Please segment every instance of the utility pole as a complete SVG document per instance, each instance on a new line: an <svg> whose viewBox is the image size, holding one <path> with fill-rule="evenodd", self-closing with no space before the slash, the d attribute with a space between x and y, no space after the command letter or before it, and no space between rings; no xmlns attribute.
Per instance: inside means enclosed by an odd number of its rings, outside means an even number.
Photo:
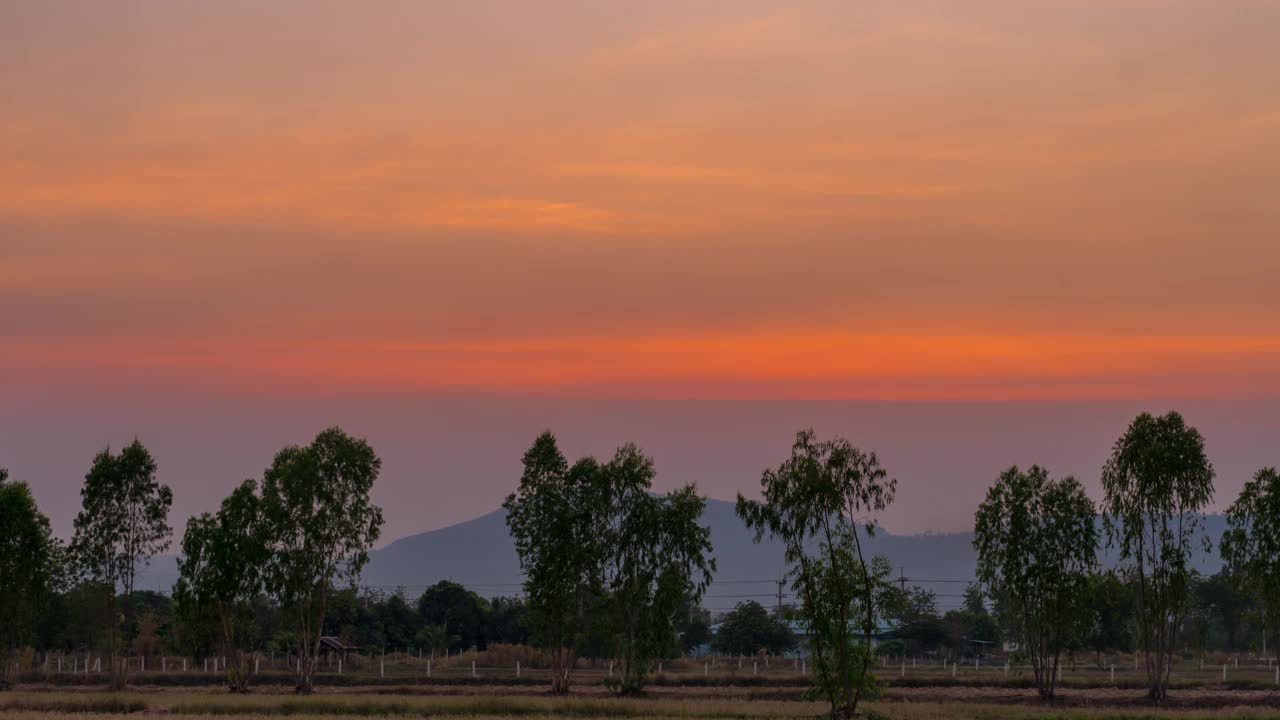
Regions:
<svg viewBox="0 0 1280 720"><path fill-rule="evenodd" d="M900 566L900 586L901 590L905 595L905 586L906 580L904 572L904 568Z"/></svg>
<svg viewBox="0 0 1280 720"><path fill-rule="evenodd" d="M776 615L781 618L783 597L783 588L785 580L784 578L780 578L776 581L778 586Z"/></svg>

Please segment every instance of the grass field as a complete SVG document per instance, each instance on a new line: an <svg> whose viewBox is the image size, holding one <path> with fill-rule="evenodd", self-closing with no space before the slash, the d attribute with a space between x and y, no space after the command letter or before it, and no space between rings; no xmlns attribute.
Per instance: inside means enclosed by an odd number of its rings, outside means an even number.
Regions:
<svg viewBox="0 0 1280 720"><path fill-rule="evenodd" d="M156 715L220 718L316 717L632 718L761 719L822 716L824 705L803 700L808 680L794 661L775 658L770 663L721 659L714 663L683 659L666 663L642 698L616 698L606 686L608 665L587 663L576 674L572 698L547 698L545 668L508 666L482 654L473 670L470 657L434 663L428 678L425 664L403 658L366 658L349 663L340 674L330 667L317 676L317 693L306 698L292 695L292 676L282 664L264 664L250 695L229 695L221 685L222 675L189 665L189 671L155 672L155 661L131 674L131 690L121 693L105 692L105 675L29 670L14 690L0 694L0 718L108 718ZM1280 688L1276 687L1274 666L1262 659L1220 659L1215 663L1185 660L1174 671L1171 701L1157 709L1145 703L1143 673L1134 670L1131 657L1079 664L1065 668L1058 701L1049 706L1037 699L1029 671L996 663L954 666L918 661L884 661L876 672L885 684L884 696L863 706L869 718L912 720L955 718L976 720L1170 718L1280 718Z"/></svg>
<svg viewBox="0 0 1280 720"><path fill-rule="evenodd" d="M19 690L0 696L0 718L114 718L153 715L217 718L268 718L285 716L298 718L429 717L517 718L565 717L586 719L671 718L716 720L733 718L762 719L821 716L824 706L811 702L708 698L652 697L636 699L479 696L392 697L359 692L325 691L303 699L276 692L234 697L225 693L157 690L116 693L59 690L53 691ZM869 717L902 720L953 718L976 720L1030 720L1034 718L1089 719L1103 720L1127 718L1259 718L1280 716L1277 708L1240 706L1160 709L1132 707L1046 707L1035 702L1019 703L912 701L888 699L866 704Z"/></svg>

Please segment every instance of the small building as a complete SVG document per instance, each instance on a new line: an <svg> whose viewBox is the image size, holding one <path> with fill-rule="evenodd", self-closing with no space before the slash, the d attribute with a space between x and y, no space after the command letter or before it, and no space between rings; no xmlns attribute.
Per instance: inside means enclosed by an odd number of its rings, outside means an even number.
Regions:
<svg viewBox="0 0 1280 720"><path fill-rule="evenodd" d="M324 636L320 637L321 654L339 656L346 658L348 653L359 651L359 647L347 644L338 637L334 636Z"/></svg>

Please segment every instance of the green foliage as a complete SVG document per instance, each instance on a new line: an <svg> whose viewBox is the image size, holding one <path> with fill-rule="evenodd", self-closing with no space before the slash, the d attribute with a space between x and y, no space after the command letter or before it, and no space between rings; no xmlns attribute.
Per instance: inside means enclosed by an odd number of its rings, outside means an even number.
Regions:
<svg viewBox="0 0 1280 720"><path fill-rule="evenodd" d="M503 597L494 597L490 603L491 610L486 635L486 643L517 644L526 644L530 641L529 607L522 597Z"/></svg>
<svg viewBox="0 0 1280 720"><path fill-rule="evenodd" d="M621 664L620 690L630 693L642 690L654 660L665 656L675 643L676 618L687 602L698 602L710 582L714 566L709 529L698 524L706 504L691 484L660 498L650 493L655 472L653 462L630 443L619 449L612 460L601 468L609 511L603 530L609 552L606 556L603 580L607 609L614 630L616 654Z"/></svg>
<svg viewBox="0 0 1280 720"><path fill-rule="evenodd" d="M714 640L714 647L719 652L731 655L754 655L760 652L776 655L784 653L794 648L795 642L792 632L786 624L770 616L767 610L756 601L740 602L722 619Z"/></svg>
<svg viewBox="0 0 1280 720"><path fill-rule="evenodd" d="M880 557L868 562L859 535L859 520L882 510L892 501L896 484L881 467L875 454L863 452L842 438L819 442L811 429L798 433L789 458L776 469L766 471L761 478L763 503L738 497L737 512L754 531L757 542L767 535L782 540L794 587L802 601L802 616L811 636L817 692L829 702L833 716L852 717L861 698L874 694L877 686L871 672L868 640L875 632L877 618L883 617L893 594L887 561ZM863 526L868 536L875 531L873 518ZM816 553L809 549L816 542Z"/></svg>
<svg viewBox="0 0 1280 720"><path fill-rule="evenodd" d="M1253 479L1246 483L1239 496L1227 511L1228 530L1224 533L1220 545L1221 556L1242 582L1259 599L1266 629L1272 633L1272 645L1280 658L1280 475L1275 468L1264 468L1256 472Z"/></svg>
<svg viewBox="0 0 1280 720"><path fill-rule="evenodd" d="M441 581L423 591L417 603L419 618L428 625L443 625L454 639L447 646L432 644L431 649L435 652L443 652L447 648L455 650L475 647L481 649L485 648L486 628L491 610L488 602L477 594L454 582Z"/></svg>
<svg viewBox="0 0 1280 720"><path fill-rule="evenodd" d="M1130 561L1136 587L1138 641L1145 653L1149 697L1156 702L1166 697L1178 629L1182 623L1188 597L1189 561L1199 530L1201 510L1212 500L1214 471L1205 454L1203 437L1175 411L1157 418L1145 412L1135 418L1124 435L1117 442L1102 474L1105 497L1105 522L1111 546L1118 546L1122 560ZM1209 549L1208 537L1201 537L1206 553Z"/></svg>
<svg viewBox="0 0 1280 720"><path fill-rule="evenodd" d="M11 666L9 654L33 639L45 614L56 578L53 566L57 543L51 535L49 521L39 510L27 484L18 482L8 482L8 471L0 467L0 652L4 652L0 659L0 685L2 685Z"/></svg>
<svg viewBox="0 0 1280 720"><path fill-rule="evenodd" d="M446 650L459 642L460 637L450 633L448 627L444 623L426 624L417 634L417 640L434 655L438 653L444 654Z"/></svg>
<svg viewBox="0 0 1280 720"><path fill-rule="evenodd" d="M120 617L115 590L122 590L124 595L131 595L139 565L147 565L152 557L168 548L171 530L167 522L167 514L172 504L171 488L156 482L156 461L137 439L116 455L105 449L95 457L81 491L83 508L74 521L75 530L71 550L79 569L89 581L111 590L113 616ZM111 685L118 690L125 684L128 665L117 660L120 649L119 626L126 618L111 621L110 656Z"/></svg>
<svg viewBox="0 0 1280 720"><path fill-rule="evenodd" d="M1091 573L1088 578L1088 593L1087 597L1088 625L1084 640L1086 646L1095 652L1101 664L1101 654L1111 652L1131 652L1134 646L1134 594L1131 587L1120 579L1114 571Z"/></svg>
<svg viewBox="0 0 1280 720"><path fill-rule="evenodd" d="M1015 466L1004 472L992 486L976 514L974 545L978 553L977 574L980 581L1001 597L1015 623L1017 637L1032 666L1040 696L1048 700L1054 696L1061 653L1077 635L1086 619L1088 573L1095 567L1098 542L1094 506L1074 477L1052 480L1045 469L1035 465L1024 472Z"/></svg>
<svg viewBox="0 0 1280 720"><path fill-rule="evenodd" d="M697 525L705 504L690 485L663 497L652 496L653 462L633 445L623 445L606 465L587 456L570 467L550 433L542 433L526 453L519 487L503 504L525 577L525 588L538 641L551 652L552 693L567 693L573 666L583 640L603 632L608 635L624 669L620 689L631 692L642 687L651 662L674 644L676 616L687 597L699 598L709 582L714 565L710 558L709 530Z"/></svg>
<svg viewBox="0 0 1280 720"><path fill-rule="evenodd" d="M378 538L383 522L382 510L371 502L370 494L382 463L365 440L354 438L335 427L321 432L309 446L289 446L280 451L264 474L262 493L264 534L270 555L265 582L284 608L294 614L302 661L297 672L296 688L299 693L311 693L328 597L334 582L353 583L368 560L369 551Z"/></svg>
<svg viewBox="0 0 1280 720"><path fill-rule="evenodd" d="M217 514L204 513L189 519L181 545L182 555L179 559L179 575L173 594L181 615L192 621L210 615L216 618L221 631L224 649L236 658L235 667L228 667L228 683L232 691L243 692L248 688L249 658L244 651L255 643L253 601L263 593L266 565L269 558L266 541L266 528L256 481L246 480L224 499Z"/></svg>
<svg viewBox="0 0 1280 720"><path fill-rule="evenodd" d="M517 491L506 499L507 522L513 536L525 580L524 586L540 641L551 655L552 693L567 694L579 636L587 624L587 609L594 587L598 585L600 559L605 550L594 521L600 504L599 493L592 480L598 471L598 464L588 457L569 467L552 433L544 432L523 456L523 471Z"/></svg>
<svg viewBox="0 0 1280 720"><path fill-rule="evenodd" d="M963 606L965 610L975 615L983 615L987 613L986 602L986 595L981 585L977 583L967 583L963 590Z"/></svg>

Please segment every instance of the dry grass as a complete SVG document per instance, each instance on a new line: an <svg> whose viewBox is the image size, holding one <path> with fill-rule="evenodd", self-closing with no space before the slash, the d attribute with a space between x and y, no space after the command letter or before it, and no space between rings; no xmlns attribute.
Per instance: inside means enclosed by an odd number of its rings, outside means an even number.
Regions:
<svg viewBox="0 0 1280 720"><path fill-rule="evenodd" d="M631 718L676 718L687 720L814 718L822 715L823 706L817 703L729 698L684 698L671 696L633 699L484 696L440 696L388 698L377 694L328 692L302 698L285 695L235 696L210 692L37 692L21 691L0 695L0 720L126 718L153 715L229 719L240 718L299 718L430 717L533 718L570 717L580 720ZM1177 709L1156 709L1141 707L1046 707L1032 701L1018 704L942 701L905 702L891 699L864 705L868 717L889 720L931 720L943 718L965 720L1207 720L1211 718L1239 718L1243 720L1280 716L1274 707L1228 707Z"/></svg>

